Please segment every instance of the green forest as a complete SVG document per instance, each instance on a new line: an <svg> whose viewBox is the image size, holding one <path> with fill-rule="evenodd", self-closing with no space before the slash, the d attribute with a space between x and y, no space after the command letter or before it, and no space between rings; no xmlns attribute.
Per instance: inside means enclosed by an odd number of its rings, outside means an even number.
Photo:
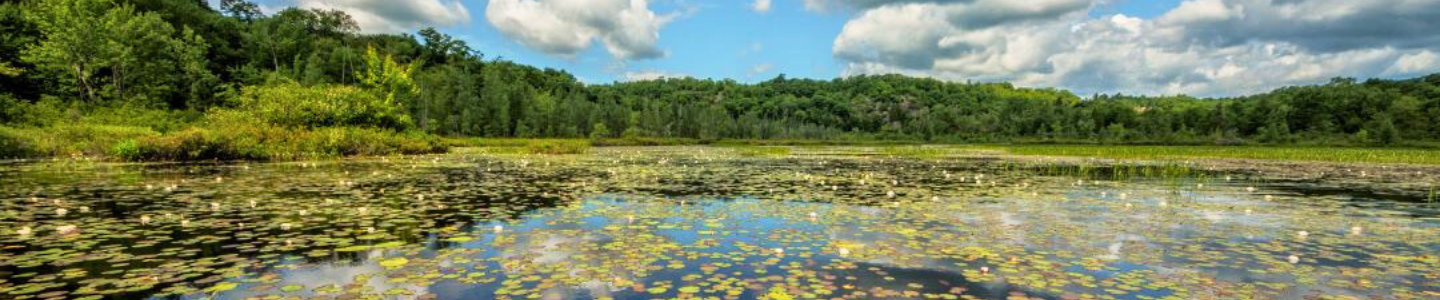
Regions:
<svg viewBox="0 0 1440 300"><path fill-rule="evenodd" d="M0 2L0 157L108 156L126 160L295 159L332 156L437 153L475 138L564 138L606 140L674 139L698 142L737 140L902 141L940 143L1053 143L1181 145L1297 145L1431 147L1440 141L1440 74L1408 80L1364 80L1337 78L1323 85L1288 87L1257 95L1217 99L1177 96L1077 95L1061 89L1020 88L1004 83L961 83L895 75L859 76L828 80L776 78L756 83L686 78L592 85L583 83L563 70L542 69L506 61L431 28L404 35L362 34L355 20L341 11L292 8L266 15L254 2L224 0L212 8L203 0L4 0Z"/></svg>

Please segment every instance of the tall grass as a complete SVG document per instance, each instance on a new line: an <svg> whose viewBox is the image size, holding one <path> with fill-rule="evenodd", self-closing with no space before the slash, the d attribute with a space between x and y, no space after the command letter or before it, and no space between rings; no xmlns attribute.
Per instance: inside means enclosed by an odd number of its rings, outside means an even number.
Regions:
<svg viewBox="0 0 1440 300"><path fill-rule="evenodd" d="M791 154L792 150L788 147L762 146L732 146L731 149L734 150L737 155L750 157L771 156L787 156Z"/></svg>
<svg viewBox="0 0 1440 300"><path fill-rule="evenodd" d="M15 128L0 126L0 158L56 157L71 156L105 156L119 142L133 139L160 136L159 132L143 127L91 124L72 124L67 123L38 127Z"/></svg>
<svg viewBox="0 0 1440 300"><path fill-rule="evenodd" d="M1001 147L1009 153L1020 155L1073 156L1119 159L1146 159L1150 160L1204 158L1282 160L1310 161L1350 163L1440 164L1440 150L1420 149L1380 148L1292 147L1240 146L1120 146L1076 145L1026 145Z"/></svg>
<svg viewBox="0 0 1440 300"><path fill-rule="evenodd" d="M891 147L885 147L880 150L880 153L889 156L909 158L929 159L940 158L955 152L945 148L918 146L893 146Z"/></svg>
<svg viewBox="0 0 1440 300"><path fill-rule="evenodd" d="M529 139L507 138L476 138L463 140L468 146L485 148L482 150L489 153L506 154L544 154L548 155L581 154L589 153L592 146L591 141L582 139Z"/></svg>

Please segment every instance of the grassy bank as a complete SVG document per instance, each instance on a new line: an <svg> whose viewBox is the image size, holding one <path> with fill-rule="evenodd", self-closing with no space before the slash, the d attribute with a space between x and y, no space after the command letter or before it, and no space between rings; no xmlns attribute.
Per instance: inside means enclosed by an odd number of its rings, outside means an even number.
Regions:
<svg viewBox="0 0 1440 300"><path fill-rule="evenodd" d="M1431 149L1379 148L1300 147L1268 146L1112 146L1090 145L1019 145L1017 146L993 146L1008 153L1018 155L1067 156L1119 159L1164 160L1210 158L1215 159L1250 159L1308 161L1344 163L1419 164L1440 165L1440 150Z"/></svg>
<svg viewBox="0 0 1440 300"><path fill-rule="evenodd" d="M592 146L591 141L583 139L530 139L508 138L461 138L457 139L451 139L450 144L454 146L475 147L486 153L497 154L544 154L551 155L574 154L588 154Z"/></svg>
<svg viewBox="0 0 1440 300"><path fill-rule="evenodd" d="M247 87L231 107L213 109L205 113L124 106L108 106L53 102L26 103L12 108L25 117L0 126L0 158L89 157L128 161L270 160L292 160L364 155L420 154L445 152L446 146L439 138L419 132L399 108L389 105L368 91L345 87L306 87L290 84L272 86Z"/></svg>

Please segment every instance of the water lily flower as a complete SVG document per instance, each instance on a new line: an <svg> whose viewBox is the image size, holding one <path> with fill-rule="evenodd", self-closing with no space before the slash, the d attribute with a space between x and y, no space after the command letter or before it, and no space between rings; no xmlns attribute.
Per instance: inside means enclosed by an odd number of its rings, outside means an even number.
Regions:
<svg viewBox="0 0 1440 300"><path fill-rule="evenodd" d="M23 237L31 235L33 233L33 229L28 226L24 226L15 232L19 235Z"/></svg>
<svg viewBox="0 0 1440 300"><path fill-rule="evenodd" d="M62 235L68 235L78 233L79 229L77 225L64 225L56 227L57 234Z"/></svg>
<svg viewBox="0 0 1440 300"><path fill-rule="evenodd" d="M67 215L68 214L68 210L64 208L57 208L55 211L56 215L63 217Z"/></svg>
<svg viewBox="0 0 1440 300"><path fill-rule="evenodd" d="M499 233L501 233L504 229L503 225L495 225L493 228L494 232Z"/></svg>
<svg viewBox="0 0 1440 300"><path fill-rule="evenodd" d="M1300 261L1300 257L1296 255L1290 255L1287 259L1288 262L1294 264L1298 263Z"/></svg>
<svg viewBox="0 0 1440 300"><path fill-rule="evenodd" d="M1354 235L1362 235L1363 233L1363 229L1362 227L1357 225L1358 226L1352 226L1351 229L1351 234Z"/></svg>
<svg viewBox="0 0 1440 300"><path fill-rule="evenodd" d="M149 225L149 224L151 221L151 217L148 215L142 215L140 219L141 224L144 225Z"/></svg>
<svg viewBox="0 0 1440 300"><path fill-rule="evenodd" d="M839 248L838 251L839 255L843 256L847 256L850 254L850 250L846 249L848 248Z"/></svg>
<svg viewBox="0 0 1440 300"><path fill-rule="evenodd" d="M990 270L991 269L987 266L982 266L980 269L981 274L989 274Z"/></svg>

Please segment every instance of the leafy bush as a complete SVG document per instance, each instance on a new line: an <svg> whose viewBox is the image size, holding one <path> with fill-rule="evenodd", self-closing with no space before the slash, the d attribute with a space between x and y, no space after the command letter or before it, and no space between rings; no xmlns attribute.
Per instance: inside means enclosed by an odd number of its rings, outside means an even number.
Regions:
<svg viewBox="0 0 1440 300"><path fill-rule="evenodd" d="M424 154L444 151L445 147L438 139L424 135L399 133L384 129L349 127L330 127L311 130L254 124L242 128L238 126L222 130L196 128L165 135L138 140L133 147L133 155L121 155L122 151L132 151L130 146L123 143L115 145L115 156L128 160L161 161L233 160L288 160L360 155Z"/></svg>
<svg viewBox="0 0 1440 300"><path fill-rule="evenodd" d="M404 131L414 127L413 123L400 104L388 102L368 90L344 86L323 86L307 87L292 83L245 87L242 93L236 111L247 114L265 122L281 126L314 128L336 126L376 127Z"/></svg>
<svg viewBox="0 0 1440 300"><path fill-rule="evenodd" d="M35 103L28 103L24 101L12 99L6 99L6 96L0 96L0 124L8 124L17 127L37 127L65 121L65 111L74 111L58 99L48 97Z"/></svg>
<svg viewBox="0 0 1440 300"><path fill-rule="evenodd" d="M159 132L168 132L186 129L204 118L204 114L200 112L187 110L168 110L129 105L120 105L111 107L92 108L81 118L81 122L91 124L100 124L149 128Z"/></svg>
<svg viewBox="0 0 1440 300"><path fill-rule="evenodd" d="M27 157L35 155L30 145L26 144L24 139L19 135L15 129L7 127L0 126L0 159L5 159Z"/></svg>

